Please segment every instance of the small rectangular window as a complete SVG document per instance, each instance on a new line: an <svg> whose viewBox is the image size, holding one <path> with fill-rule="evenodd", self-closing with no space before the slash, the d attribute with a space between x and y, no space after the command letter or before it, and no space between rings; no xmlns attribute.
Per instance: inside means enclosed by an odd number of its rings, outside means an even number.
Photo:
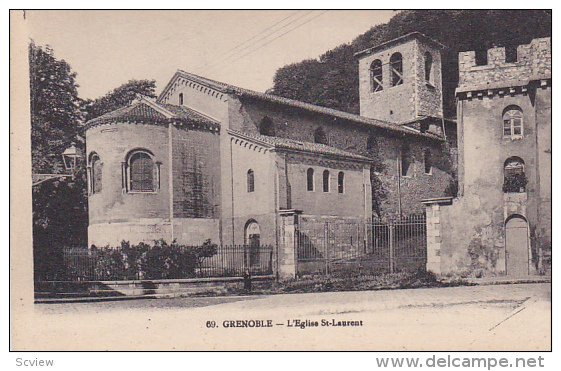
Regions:
<svg viewBox="0 0 561 371"><path fill-rule="evenodd" d="M512 124L513 134L516 135L522 135L522 123L521 119L517 118L516 118L512 120Z"/></svg>
<svg viewBox="0 0 561 371"><path fill-rule="evenodd" d="M504 124L503 133L504 136L511 136L511 129L510 120L504 120Z"/></svg>

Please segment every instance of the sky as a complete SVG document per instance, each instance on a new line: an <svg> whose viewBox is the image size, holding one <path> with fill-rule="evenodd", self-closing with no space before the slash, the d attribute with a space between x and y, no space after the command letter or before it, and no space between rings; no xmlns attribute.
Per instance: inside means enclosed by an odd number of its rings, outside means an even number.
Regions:
<svg viewBox="0 0 561 371"><path fill-rule="evenodd" d="M282 66L318 56L338 45L349 42L375 25L389 21L396 11L329 11L315 10L249 11L26 11L25 18L30 37L39 45L50 45L54 50L56 58L66 60L77 74L80 98L97 98L131 79L156 79L158 94L171 78L178 68L213 79L246 88L261 91L271 88L275 71Z"/></svg>

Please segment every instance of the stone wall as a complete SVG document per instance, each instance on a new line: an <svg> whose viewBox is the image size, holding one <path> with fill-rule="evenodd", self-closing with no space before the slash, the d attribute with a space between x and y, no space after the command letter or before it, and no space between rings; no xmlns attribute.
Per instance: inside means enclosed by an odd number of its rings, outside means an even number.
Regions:
<svg viewBox="0 0 561 371"><path fill-rule="evenodd" d="M89 217L88 244L104 245L113 238L117 244L123 239L132 241L151 240L168 236L170 220L169 187L168 179L169 173L167 126L140 124L116 123L116 124L96 126L86 131L87 154L95 152L99 155L102 162L102 191L88 196L89 209ZM143 193L123 192L122 164L131 150L140 148L152 151L154 162L160 162L160 187L155 192Z"/></svg>
<svg viewBox="0 0 561 371"><path fill-rule="evenodd" d="M360 124L306 111L271 103L244 98L243 104L230 101L232 106L230 124L233 129L253 134L258 133L259 122L266 116L274 123L275 136L310 142L314 142L314 131L321 126L328 135L329 145L351 152L376 158L377 165L373 170L380 173L377 177L382 186L375 185L374 196L378 198L381 204L381 214L398 213L400 194L403 213L417 213L423 211L422 199L443 196L447 187L451 183L453 166L452 159L444 149L443 142L412 136L406 136L383 129ZM401 177L398 170L400 151L404 143L409 144L412 161L410 177ZM430 149L433 161L432 174L424 174L423 149ZM368 148L369 135L374 138L374 148Z"/></svg>
<svg viewBox="0 0 561 371"><path fill-rule="evenodd" d="M440 51L416 39L368 55L359 59L359 80L360 112L362 116L394 122L406 122L422 116L442 117L443 112L442 93L441 60ZM390 57L397 52L401 53L403 58L403 84L391 87ZM373 91L370 73L370 66L375 59L382 60L383 80L383 90L375 92ZM432 77L429 83L425 82L424 68L425 52L430 52L433 59Z"/></svg>
<svg viewBox="0 0 561 371"><path fill-rule="evenodd" d="M365 190L370 190L370 183L369 168L364 169L364 165L340 160L328 159L322 159L317 156L305 155L287 154L283 156L287 163L288 191L291 202L288 208L300 209L306 214L333 216L351 216L371 219L372 211L370 204L365 205L366 199ZM314 191L307 191L307 170L310 168L314 170ZM329 192L323 192L323 170L329 171ZM338 175L341 171L344 175L344 193L338 193Z"/></svg>
<svg viewBox="0 0 561 371"><path fill-rule="evenodd" d="M218 218L220 205L220 158L219 133L194 128L174 127L172 135L173 163L173 205L175 218Z"/></svg>
<svg viewBox="0 0 561 371"><path fill-rule="evenodd" d="M489 49L487 52L487 65L476 65L475 51L459 52L459 87L463 88L467 86L481 86L497 84L503 84L508 81L525 80L551 76L551 38L541 38L535 39L529 44L517 46L517 61L513 63L509 63L505 62L505 48L503 47Z"/></svg>
<svg viewBox="0 0 561 371"><path fill-rule="evenodd" d="M100 246L110 245L114 246L126 239L132 243L149 242L162 238L169 242L175 239L184 244L198 244L209 238L218 241L218 227L219 187L215 179L220 177L220 168L216 154L218 150L218 133L172 127L172 167L170 161L168 126L160 125L121 123L92 127L86 133L87 153L96 152L102 161L102 191L89 195L89 214L88 243ZM159 185L154 192L130 192L123 189L122 165L130 151L137 149L144 149L153 153L153 162L159 164ZM170 197L170 167L172 172L173 197ZM170 207L173 203L174 216L170 218ZM204 144L203 149L197 148L199 144ZM195 218L203 218L200 222Z"/></svg>

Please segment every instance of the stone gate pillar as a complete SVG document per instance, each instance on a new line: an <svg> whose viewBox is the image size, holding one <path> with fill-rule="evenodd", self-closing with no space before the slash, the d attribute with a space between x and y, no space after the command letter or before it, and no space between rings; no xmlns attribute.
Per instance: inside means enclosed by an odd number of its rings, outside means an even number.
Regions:
<svg viewBox="0 0 561 371"><path fill-rule="evenodd" d="M443 197L441 198L428 199L420 201L426 206L426 228L427 232L426 236L427 240L427 255L426 270L438 274L442 274L441 259L442 236L441 225L441 212L440 214L441 205L449 205L453 202L451 197Z"/></svg>
<svg viewBox="0 0 561 371"><path fill-rule="evenodd" d="M279 211L280 223L278 254L278 265L277 272L279 279L291 279L296 277L297 271L298 228L300 211L291 209L289 210L283 210Z"/></svg>

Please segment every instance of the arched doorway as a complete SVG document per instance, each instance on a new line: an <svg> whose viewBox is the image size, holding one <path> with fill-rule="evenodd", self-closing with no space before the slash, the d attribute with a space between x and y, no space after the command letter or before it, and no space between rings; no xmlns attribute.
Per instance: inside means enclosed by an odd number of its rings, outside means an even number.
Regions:
<svg viewBox="0 0 561 371"><path fill-rule="evenodd" d="M513 215L507 219L505 227L506 227L505 247L506 253L506 272L508 276L525 276L529 274L529 239L528 224L525 218L519 215Z"/></svg>
<svg viewBox="0 0 561 371"><path fill-rule="evenodd" d="M260 237L260 228L258 223L254 220L250 220L246 223L245 232L245 245L248 246L248 252L246 258L246 265L250 267L254 267L259 265Z"/></svg>

